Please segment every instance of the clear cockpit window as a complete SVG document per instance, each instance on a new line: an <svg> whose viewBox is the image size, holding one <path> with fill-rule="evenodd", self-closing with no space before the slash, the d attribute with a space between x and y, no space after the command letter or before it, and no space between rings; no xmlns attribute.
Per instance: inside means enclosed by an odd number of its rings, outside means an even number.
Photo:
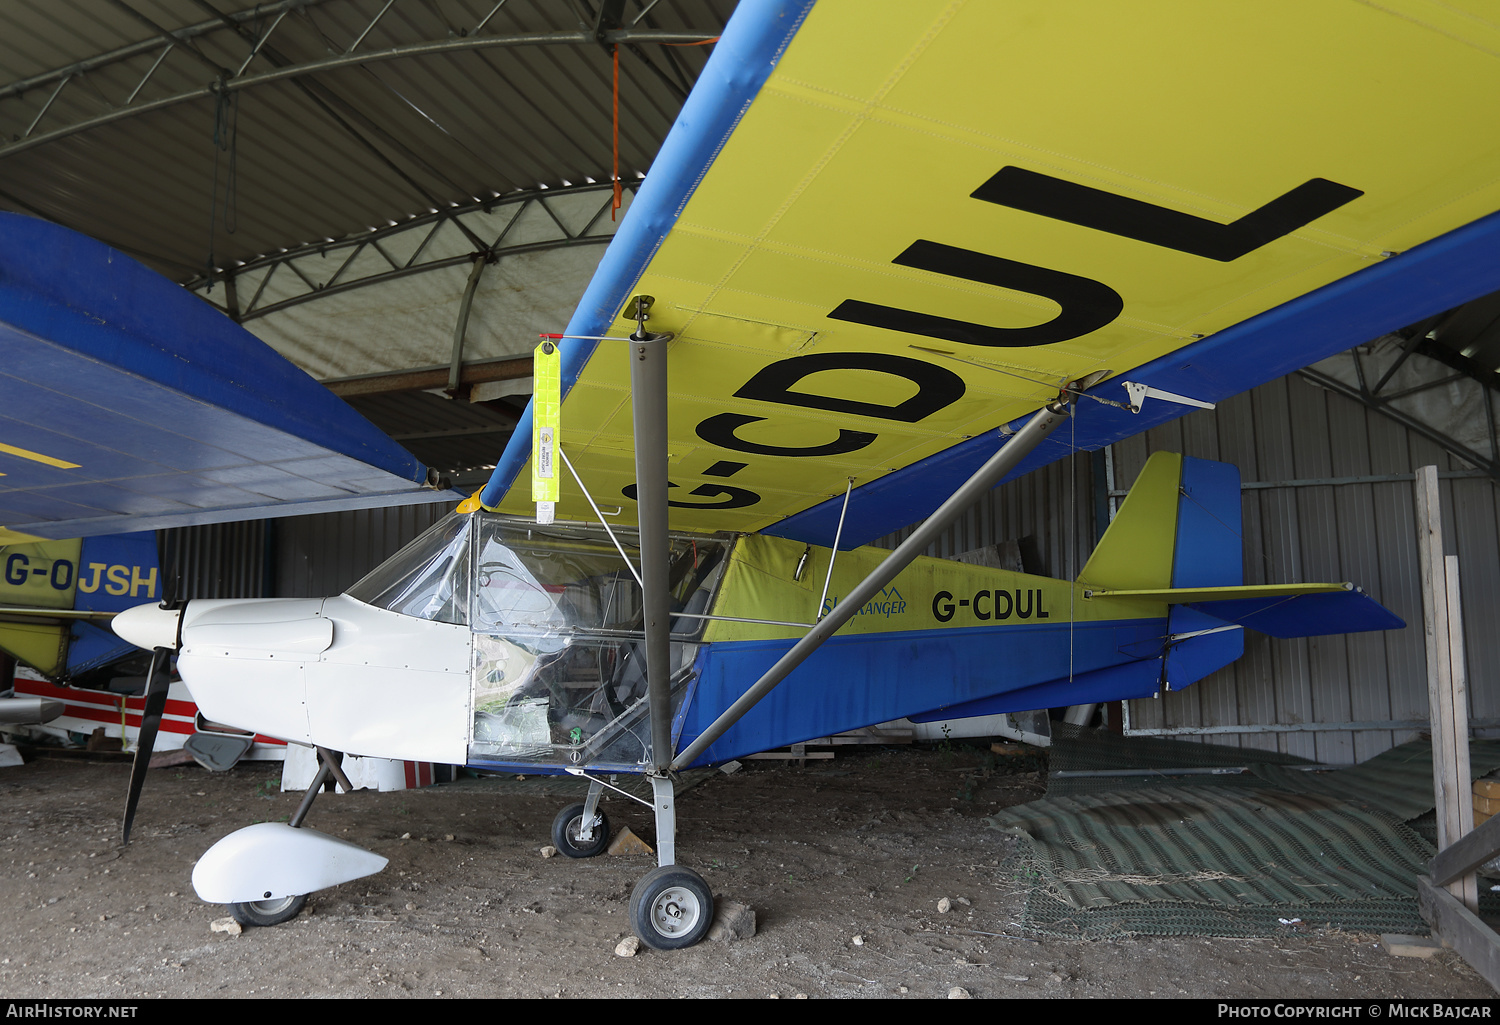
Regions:
<svg viewBox="0 0 1500 1025"><path fill-rule="evenodd" d="M474 718L470 760L629 767L642 763L649 751L642 592L626 559L601 529L567 525L540 526L486 514L475 514L474 575L470 624L475 633L473 677ZM669 578L672 591L670 682L675 706L685 692L698 647L690 641L700 633L704 620L683 614L707 612L728 545L714 538L673 538L671 545ZM640 564L634 536L628 531L618 534L632 565Z"/></svg>
<svg viewBox="0 0 1500 1025"><path fill-rule="evenodd" d="M364 603L413 617L460 625L467 624L472 579L470 552L471 516L453 513L435 525L386 562L348 589L347 594Z"/></svg>
<svg viewBox="0 0 1500 1025"><path fill-rule="evenodd" d="M607 539L521 527L503 521L488 519L479 521L472 624L477 631L508 633L518 638L583 630L639 628L639 588L620 554Z"/></svg>

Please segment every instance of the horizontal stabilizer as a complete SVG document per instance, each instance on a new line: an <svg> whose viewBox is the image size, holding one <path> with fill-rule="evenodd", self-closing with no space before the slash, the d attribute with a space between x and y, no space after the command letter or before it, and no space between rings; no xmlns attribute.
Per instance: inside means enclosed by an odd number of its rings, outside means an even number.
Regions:
<svg viewBox="0 0 1500 1025"><path fill-rule="evenodd" d="M1403 620L1357 588L1345 590L1271 598L1230 599L1211 602L1191 602L1190 607L1220 619L1224 619L1275 637L1290 638L1404 628Z"/></svg>
<svg viewBox="0 0 1500 1025"><path fill-rule="evenodd" d="M1171 604L1212 603L1234 600L1264 599L1268 598L1281 599L1309 594L1359 590L1352 583L1317 583L1158 588L1122 589L1085 589L1085 598L1130 598Z"/></svg>
<svg viewBox="0 0 1500 1025"><path fill-rule="evenodd" d="M1241 625L1275 637L1288 638L1403 628L1405 622L1351 583L1309 583L1299 584L1230 586L1226 587L1101 590L1085 591L1085 598L1121 598L1184 605L1215 618Z"/></svg>

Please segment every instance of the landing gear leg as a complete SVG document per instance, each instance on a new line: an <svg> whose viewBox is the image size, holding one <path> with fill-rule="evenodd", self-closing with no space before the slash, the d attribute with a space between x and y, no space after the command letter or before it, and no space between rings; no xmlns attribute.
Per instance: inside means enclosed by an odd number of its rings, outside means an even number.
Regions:
<svg viewBox="0 0 1500 1025"><path fill-rule="evenodd" d="M657 831L658 867L640 880L633 890L630 903L632 929L645 945L661 950L681 949L699 943L707 933L714 916L713 896L707 882L694 871L675 864L675 830L674 785L671 777L664 775L651 775Z"/></svg>
<svg viewBox="0 0 1500 1025"><path fill-rule="evenodd" d="M642 294L631 299L637 330L630 335L629 359L636 471L643 623L647 669L647 691L651 736L650 758L659 865L636 885L630 903L632 927L642 942L655 949L676 949L694 945L705 936L713 918L712 893L699 875L675 864L674 786L669 770L673 755L670 656L670 547L668 539L667 355L670 335L647 333L645 324L653 299Z"/></svg>
<svg viewBox="0 0 1500 1025"><path fill-rule="evenodd" d="M246 926L271 926L286 922L298 915L306 904L308 894L297 894L249 902L232 903L226 906L231 916L240 924ZM289 822L294 829L301 827L318 793L336 779L346 788L347 793L351 788L341 768L342 754L318 747L319 770Z"/></svg>
<svg viewBox="0 0 1500 1025"><path fill-rule="evenodd" d="M674 783L670 776L652 774L649 778L652 784L659 867L675 865L675 809L674 805L675 789Z"/></svg>

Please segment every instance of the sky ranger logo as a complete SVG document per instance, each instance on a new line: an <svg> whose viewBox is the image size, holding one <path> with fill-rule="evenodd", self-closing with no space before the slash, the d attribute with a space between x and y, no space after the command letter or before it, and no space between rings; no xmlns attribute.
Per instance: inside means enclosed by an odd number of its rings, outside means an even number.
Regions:
<svg viewBox="0 0 1500 1025"><path fill-rule="evenodd" d="M882 589L880 595L862 607L855 615L876 615L888 618L894 615L903 615L906 611L907 603L895 586ZM840 597L830 597L825 600L821 614L827 616L839 603Z"/></svg>

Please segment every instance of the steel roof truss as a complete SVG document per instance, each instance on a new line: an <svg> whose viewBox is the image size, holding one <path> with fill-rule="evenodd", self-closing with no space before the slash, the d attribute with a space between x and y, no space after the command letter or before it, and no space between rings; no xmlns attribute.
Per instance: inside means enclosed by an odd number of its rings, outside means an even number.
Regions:
<svg viewBox="0 0 1500 1025"><path fill-rule="evenodd" d="M237 91L284 80L296 80L347 67L404 58L501 47L595 45L595 39L589 31L526 33L485 37L471 36L398 45L387 49L356 54L344 53L299 64L277 54L274 48L264 47L261 51L275 66L272 70L255 74L233 75L177 35L156 27L157 34L146 49L174 41L214 69L215 82L134 106L123 105L73 123L0 146L0 159L89 129L194 100L211 98L216 91ZM609 30L604 35L611 44L624 44L678 96L683 88L658 68L635 43L703 43L716 37L708 33L627 29ZM0 89L0 98L19 92L13 84L7 92ZM122 3L125 8L150 23L146 18ZM51 80L51 74L30 79ZM353 129L333 115L347 131ZM326 101L311 97L322 106Z"/></svg>
<svg viewBox="0 0 1500 1025"><path fill-rule="evenodd" d="M458 266L473 260L477 252L491 258L579 245L607 243L614 231L595 231L612 202L611 182L572 187L567 190L540 190L451 209L340 240L301 247L248 262L213 279L229 281L264 268L267 272L260 280L248 305L231 316L242 322L313 299L422 272ZM506 245L506 239L528 209L539 205L560 232L560 237ZM572 232L554 206L558 200L591 192L600 192L604 198L582 229ZM307 292L260 305L273 272L285 264L306 284ZM423 259L436 235L450 222L475 244L473 251ZM513 208L513 212L492 243L486 244L463 220L463 216L491 212L501 206ZM297 263L309 255L325 256L345 249L350 250L328 281L318 284ZM345 275L366 246L375 250L391 269L345 280ZM418 231L426 227L423 237L404 264L379 243L394 236ZM210 279L200 278L186 286L201 293ZM626 188L634 190L635 183L627 183Z"/></svg>

